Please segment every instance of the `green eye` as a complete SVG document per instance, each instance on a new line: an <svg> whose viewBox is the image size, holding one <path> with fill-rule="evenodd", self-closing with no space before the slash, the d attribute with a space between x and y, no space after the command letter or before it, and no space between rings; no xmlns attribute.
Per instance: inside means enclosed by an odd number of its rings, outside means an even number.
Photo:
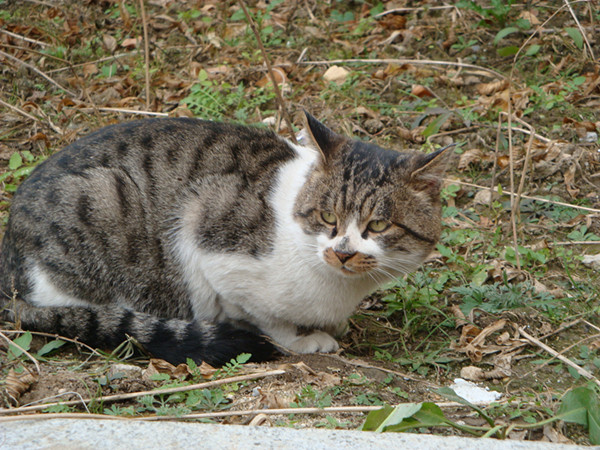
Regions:
<svg viewBox="0 0 600 450"><path fill-rule="evenodd" d="M337 221L337 219L336 215L330 212L321 212L321 217L324 222L330 225L336 225Z"/></svg>
<svg viewBox="0 0 600 450"><path fill-rule="evenodd" d="M370 222L369 222L367 226L367 229L372 232L379 233L384 231L388 229L390 225L390 223L386 221L382 220L374 220Z"/></svg>

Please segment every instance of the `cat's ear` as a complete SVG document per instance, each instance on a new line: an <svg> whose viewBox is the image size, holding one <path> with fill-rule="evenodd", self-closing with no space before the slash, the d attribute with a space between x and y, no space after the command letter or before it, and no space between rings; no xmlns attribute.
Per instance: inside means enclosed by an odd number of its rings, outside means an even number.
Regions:
<svg viewBox="0 0 600 450"><path fill-rule="evenodd" d="M327 166L330 161L334 158L336 154L347 140L345 137L338 134L331 130L307 112L304 110L304 120L305 128L310 138L321 155L324 166Z"/></svg>
<svg viewBox="0 0 600 450"><path fill-rule="evenodd" d="M436 196L440 193L448 162L452 154L451 148L457 144L451 144L430 154L416 156L414 161L410 178L410 183L413 188L419 191L425 191L430 194Z"/></svg>

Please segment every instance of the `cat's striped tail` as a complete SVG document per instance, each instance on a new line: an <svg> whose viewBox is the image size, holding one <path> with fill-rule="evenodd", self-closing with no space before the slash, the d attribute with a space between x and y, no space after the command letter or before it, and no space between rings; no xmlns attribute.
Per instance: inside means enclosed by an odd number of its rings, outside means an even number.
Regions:
<svg viewBox="0 0 600 450"><path fill-rule="evenodd" d="M94 347L105 349L113 349L130 336L140 343L150 354L174 364L184 363L188 357L198 363L205 361L214 366L221 366L242 353L250 353L253 361L257 362L272 359L276 353L275 347L263 337L249 331L239 329L227 323L191 322L175 319L163 319L147 314L122 308L106 307L35 307L19 300L15 301L7 300L2 316L6 320L19 323L23 330L44 332L75 339Z"/></svg>

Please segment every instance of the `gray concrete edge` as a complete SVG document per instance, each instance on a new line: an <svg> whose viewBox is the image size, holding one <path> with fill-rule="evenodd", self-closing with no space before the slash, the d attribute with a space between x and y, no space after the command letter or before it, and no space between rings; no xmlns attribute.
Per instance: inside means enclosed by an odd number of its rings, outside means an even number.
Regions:
<svg viewBox="0 0 600 450"><path fill-rule="evenodd" d="M556 450L581 448L576 446L527 441L464 438L452 436L447 437L424 434L398 433L378 433L346 430L302 429L207 424L203 423L163 422L79 419L57 419L29 419L0 422L0 448L13 450L30 449L92 449L96 450L125 448L130 449L174 449L194 447L205 449L291 449L295 450L387 448L392 449L458 449L481 448L488 450Z"/></svg>

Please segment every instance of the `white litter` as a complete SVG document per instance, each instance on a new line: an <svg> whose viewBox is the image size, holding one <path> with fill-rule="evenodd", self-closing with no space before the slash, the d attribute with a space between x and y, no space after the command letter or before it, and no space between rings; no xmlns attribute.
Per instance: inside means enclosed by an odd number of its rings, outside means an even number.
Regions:
<svg viewBox="0 0 600 450"><path fill-rule="evenodd" d="M457 395L470 402L478 405L491 403L497 400L503 395L499 392L491 391L486 387L481 387L469 381L460 378L456 378L453 385L449 386Z"/></svg>

